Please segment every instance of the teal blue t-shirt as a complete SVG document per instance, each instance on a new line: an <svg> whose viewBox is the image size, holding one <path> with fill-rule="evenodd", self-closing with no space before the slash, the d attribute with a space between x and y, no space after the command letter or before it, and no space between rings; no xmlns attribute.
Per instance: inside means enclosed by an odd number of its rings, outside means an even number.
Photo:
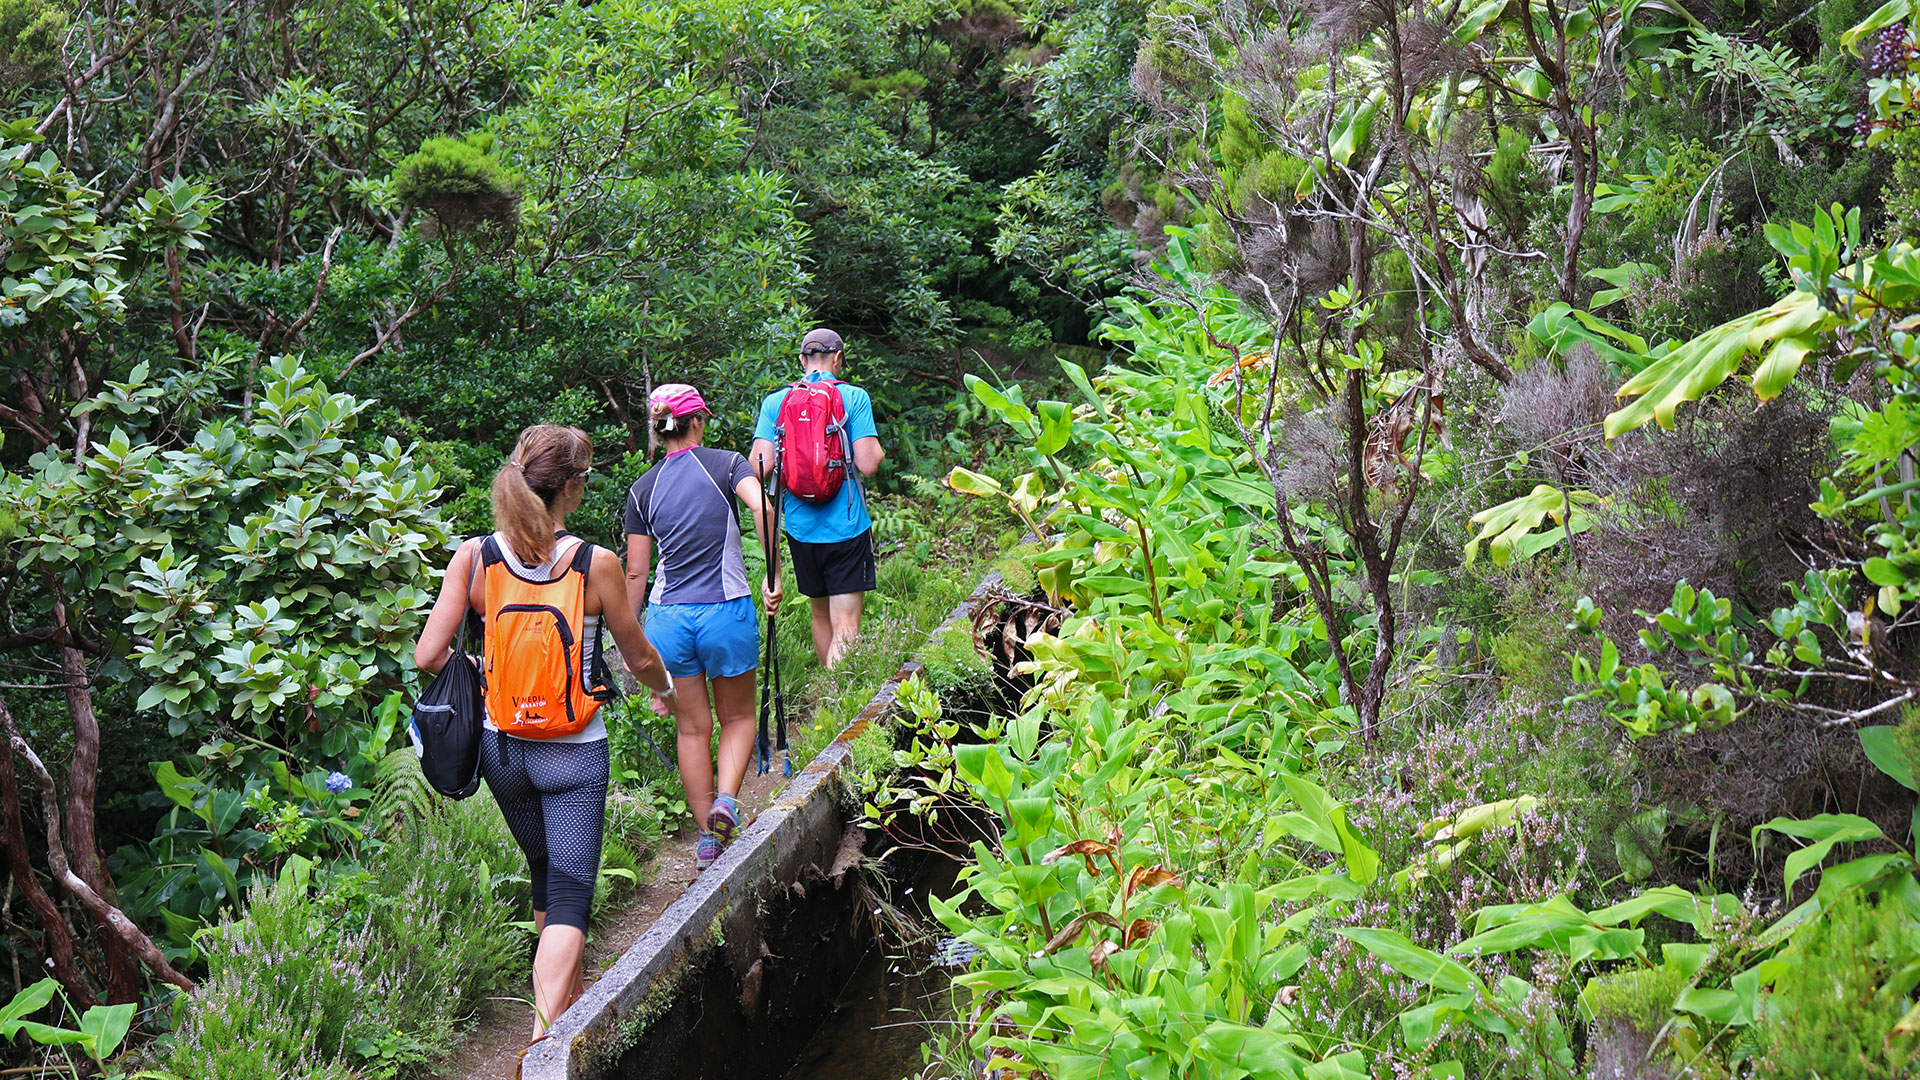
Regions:
<svg viewBox="0 0 1920 1080"><path fill-rule="evenodd" d="M871 520L862 494L860 478L856 469L834 498L823 503L808 502L786 492L783 500L784 530L791 538L808 543L833 543L853 539L871 528ZM838 387L845 408L848 436L855 442L862 438L878 437L869 394L861 388L842 382ZM788 389L784 387L766 396L761 406L753 438L777 443L779 411ZM816 381L831 377L825 372L811 372L805 381Z"/></svg>

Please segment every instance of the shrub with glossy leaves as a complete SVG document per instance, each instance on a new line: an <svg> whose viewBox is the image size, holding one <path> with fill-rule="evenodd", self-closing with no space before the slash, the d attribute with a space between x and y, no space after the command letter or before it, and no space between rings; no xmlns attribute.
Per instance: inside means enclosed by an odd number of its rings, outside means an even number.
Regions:
<svg viewBox="0 0 1920 1080"><path fill-rule="evenodd" d="M349 726L403 678L400 656L431 602L430 580L448 536L431 506L439 491L432 470L416 468L399 442L359 449L350 441L356 418L368 403L328 390L292 357L269 364L250 422L213 421L179 445L148 440L165 430L166 401L144 365L86 406L103 436L84 460L54 449L33 456L29 471L0 477L0 508L21 522L9 551L21 569L57 574L71 593L120 612L130 638L128 659L147 686L138 707L165 710L172 733L215 733L230 723L267 746L337 755L349 744Z"/></svg>

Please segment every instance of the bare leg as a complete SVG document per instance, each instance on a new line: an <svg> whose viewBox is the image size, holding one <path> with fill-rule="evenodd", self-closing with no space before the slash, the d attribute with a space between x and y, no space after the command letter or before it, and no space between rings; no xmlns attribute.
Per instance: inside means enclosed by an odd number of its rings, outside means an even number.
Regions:
<svg viewBox="0 0 1920 1080"><path fill-rule="evenodd" d="M864 592L832 595L827 598L830 625L831 643L823 658L824 665L830 668L836 665L859 636L864 607Z"/></svg>
<svg viewBox="0 0 1920 1080"><path fill-rule="evenodd" d="M574 969L573 986L573 999L578 1001L581 995L587 992L586 957L583 952L580 959L580 965ZM533 915L533 936L537 938L547 927L547 912L537 910Z"/></svg>
<svg viewBox="0 0 1920 1080"><path fill-rule="evenodd" d="M718 715L721 731L718 757L718 791L738 795L753 753L755 736L756 680L755 673L750 671L737 676L715 677L710 680L714 710Z"/></svg>
<svg viewBox="0 0 1920 1080"><path fill-rule="evenodd" d="M834 631L829 597L810 598L812 636L818 659L824 667L832 667L832 650Z"/></svg>
<svg viewBox="0 0 1920 1080"><path fill-rule="evenodd" d="M545 912L538 912L535 921L540 928L533 973L535 1013L532 1039L539 1040L546 1030L584 991L582 968L585 936L579 928L568 926L545 926Z"/></svg>
<svg viewBox="0 0 1920 1080"><path fill-rule="evenodd" d="M708 830L708 813L714 797L714 782L711 738L713 723L707 680L704 676L673 676L676 695L677 759L688 808L700 830Z"/></svg>

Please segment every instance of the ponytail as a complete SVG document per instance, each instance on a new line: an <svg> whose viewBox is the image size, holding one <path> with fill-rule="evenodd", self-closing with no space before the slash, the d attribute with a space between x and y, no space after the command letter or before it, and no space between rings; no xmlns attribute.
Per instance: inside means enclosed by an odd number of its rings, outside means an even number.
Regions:
<svg viewBox="0 0 1920 1080"><path fill-rule="evenodd" d="M692 413L677 417L673 415L672 406L669 402L652 402L648 408L653 432L661 441L686 439L691 434L694 421L702 414Z"/></svg>
<svg viewBox="0 0 1920 1080"><path fill-rule="evenodd" d="M496 474L490 491L495 530L503 534L516 557L528 564L539 564L551 557L555 546L555 524L552 507L556 499L575 481L582 480L591 466L592 440L579 428L556 425L536 425L523 430L507 463Z"/></svg>
<svg viewBox="0 0 1920 1080"><path fill-rule="evenodd" d="M671 405L666 402L655 402L650 405L650 416L654 432L663 438L674 436L684 431L687 426L683 418L674 418Z"/></svg>

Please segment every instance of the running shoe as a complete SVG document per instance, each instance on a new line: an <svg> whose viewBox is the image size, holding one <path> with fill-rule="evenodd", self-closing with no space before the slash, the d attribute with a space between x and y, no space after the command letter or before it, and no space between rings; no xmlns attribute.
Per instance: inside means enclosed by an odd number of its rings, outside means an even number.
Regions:
<svg viewBox="0 0 1920 1080"><path fill-rule="evenodd" d="M695 854L696 872L706 871L722 854L723 846L719 838L711 832L701 832L699 836Z"/></svg>
<svg viewBox="0 0 1920 1080"><path fill-rule="evenodd" d="M716 796L709 813L708 828L719 840L723 848L731 845L738 833L738 807L736 797L725 792Z"/></svg>

